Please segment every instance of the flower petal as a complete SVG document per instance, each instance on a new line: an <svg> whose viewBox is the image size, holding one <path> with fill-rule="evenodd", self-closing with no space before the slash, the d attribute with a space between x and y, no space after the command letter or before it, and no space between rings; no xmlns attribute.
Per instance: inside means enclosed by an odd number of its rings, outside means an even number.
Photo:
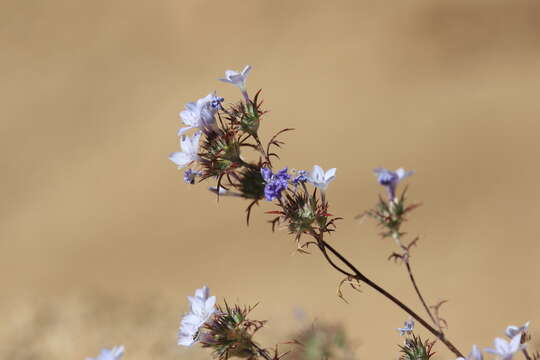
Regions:
<svg viewBox="0 0 540 360"><path fill-rule="evenodd" d="M252 68L251 65L246 65L242 71L241 74L245 79L250 72Z"/></svg>

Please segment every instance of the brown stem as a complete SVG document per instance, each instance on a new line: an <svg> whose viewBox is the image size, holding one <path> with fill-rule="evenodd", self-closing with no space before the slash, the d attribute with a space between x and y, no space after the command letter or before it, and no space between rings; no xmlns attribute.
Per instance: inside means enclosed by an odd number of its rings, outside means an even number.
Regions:
<svg viewBox="0 0 540 360"><path fill-rule="evenodd" d="M271 357L267 350L260 347L256 344L252 342L252 346L256 349L258 354L267 360L274 360L272 356Z"/></svg>
<svg viewBox="0 0 540 360"><path fill-rule="evenodd" d="M422 295L417 284L412 272L409 259L409 248L414 244L416 240L407 246L402 243L400 234L399 229L393 232L392 237L400 248L405 252L401 255L401 259L405 262L408 274L416 293L420 300L423 306L433 323L437 328L440 333L443 334L439 321L434 317Z"/></svg>
<svg viewBox="0 0 540 360"><path fill-rule="evenodd" d="M440 332L434 328L421 317L411 309L398 299L381 287L372 281L363 274L346 258L323 239L322 234L312 233L320 245L327 249L342 262L353 272L356 279L362 281L387 298L411 316L442 342L458 357L464 357L462 353L448 340L447 340L442 332Z"/></svg>
<svg viewBox="0 0 540 360"><path fill-rule="evenodd" d="M523 349L522 351L524 355L527 360L532 360L526 349Z"/></svg>
<svg viewBox="0 0 540 360"><path fill-rule="evenodd" d="M438 330L442 335L444 333L443 332L439 323L435 318L430 310L421 293L417 285L416 281L414 277L411 269L409 260L407 259L405 262L406 266L410 279L417 294L421 302L432 321L435 326L437 326Z"/></svg>
<svg viewBox="0 0 540 360"><path fill-rule="evenodd" d="M257 149L259 152L263 157L268 164L270 162L269 159L269 158L258 136L259 135L252 135L255 140L257 144Z"/></svg>

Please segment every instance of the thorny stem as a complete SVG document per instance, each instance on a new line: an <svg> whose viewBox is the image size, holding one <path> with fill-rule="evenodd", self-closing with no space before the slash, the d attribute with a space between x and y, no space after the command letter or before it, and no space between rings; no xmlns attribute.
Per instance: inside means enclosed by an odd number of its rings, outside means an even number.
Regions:
<svg viewBox="0 0 540 360"><path fill-rule="evenodd" d="M252 342L252 346L257 350L258 354L267 360L273 360L273 359L268 352L268 351L260 347L256 344Z"/></svg>
<svg viewBox="0 0 540 360"><path fill-rule="evenodd" d="M433 323L437 328L440 333L443 334L440 324L440 322L436 320L429 308L421 293L417 284L410 265L409 256L409 249L401 243L401 238L399 232L393 232L392 236L396 242L405 252L404 256L401 258L404 260L407 270L408 274L416 293L418 296L423 306Z"/></svg>
<svg viewBox="0 0 540 360"><path fill-rule="evenodd" d="M418 296L421 302L433 323L437 328L440 333L443 334L439 321L436 320L425 301L418 287L414 277L411 269L409 260L407 259L405 262L409 277Z"/></svg>
<svg viewBox="0 0 540 360"><path fill-rule="evenodd" d="M253 137L255 140L257 144L257 149L265 159L266 162L269 162L269 158L258 136L258 135L254 134Z"/></svg>
<svg viewBox="0 0 540 360"><path fill-rule="evenodd" d="M313 233L312 234L320 245L319 246L321 249L321 246L328 250L352 271L354 275L353 277L358 280L363 282L384 296L406 312L446 345L449 350L459 357L464 357L462 353L448 340L445 337L443 333L437 330L411 309L398 299L364 275L347 259L343 255L324 240L322 234ZM325 258L335 267L328 259L328 257L326 253ZM321 250L324 255L326 251Z"/></svg>

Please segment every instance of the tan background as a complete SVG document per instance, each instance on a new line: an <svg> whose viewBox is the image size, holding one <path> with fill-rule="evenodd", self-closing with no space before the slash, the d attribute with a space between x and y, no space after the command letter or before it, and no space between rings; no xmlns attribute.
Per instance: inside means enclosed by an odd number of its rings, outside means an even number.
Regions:
<svg viewBox="0 0 540 360"><path fill-rule="evenodd" d="M358 345L359 358L394 359L400 338L395 330L407 317L367 288L363 294L348 292L350 306L335 297L338 278L318 256L290 256L295 246L284 232L271 234L264 211L272 208L267 203L254 212L252 227L246 228L243 215L244 202L231 198L217 204L204 185L188 187L166 156L177 149L178 112L184 104L216 90L230 102L240 97L234 87L216 81L226 69L254 65L248 83L250 91L263 88L266 108L271 109L262 127L264 137L284 127L296 127L282 153L282 165L307 169L315 163L339 169L329 192L332 213L345 217L333 241L367 273L420 311L402 268L386 261L393 244L379 239L373 222L357 223L352 217L373 204L379 191L370 170L377 166L414 168L418 173L409 181L411 198L423 202L406 229L422 238L412 261L428 300L451 299L442 312L450 324L448 335L466 353L473 343L487 347L506 325L532 320L533 333L540 335L539 246L540 185L539 180L540 4L536 1L455 0L379 1L132 1L17 1L2 1L0 69L2 201L0 207L0 282L3 288L0 304L0 359L79 359L96 355L100 348L122 343L127 347L126 360L208 358L204 349L182 349L174 345L179 318L187 308L185 297L206 282L218 297L250 304L262 302L253 316L271 321L259 339L266 344L287 341L287 334L303 325L293 314L302 308L308 318L343 322ZM439 344L439 360L452 356Z"/></svg>

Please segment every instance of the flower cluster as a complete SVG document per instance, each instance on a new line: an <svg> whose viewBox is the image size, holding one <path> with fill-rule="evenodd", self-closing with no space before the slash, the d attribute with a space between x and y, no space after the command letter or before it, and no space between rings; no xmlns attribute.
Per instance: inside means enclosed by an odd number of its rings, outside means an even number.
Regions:
<svg viewBox="0 0 540 360"><path fill-rule="evenodd" d="M394 172L383 168L378 168L373 171L377 176L377 180L387 191L389 195L388 202L379 196L379 201L374 209L368 210L365 214L370 217L374 218L385 231L380 234L384 237L392 237L397 240L402 236L401 225L407 220L406 215L415 208L419 206L419 204L406 205L406 188L398 198L396 191L397 186L401 180L413 174L413 171L406 171L401 168Z"/></svg>
<svg viewBox="0 0 540 360"><path fill-rule="evenodd" d="M404 345L400 346L401 357L398 359L403 360L430 360L435 353L432 351L435 341L431 341L427 340L423 341L419 336L412 334L412 336L406 339Z"/></svg>
<svg viewBox="0 0 540 360"><path fill-rule="evenodd" d="M181 151L172 153L168 158L181 169L185 169L184 181L190 185L210 178L217 183L209 189L219 196L230 195L241 197L251 201L247 208L247 217L248 223L252 206L264 198L268 201L277 201L276 205L282 209L275 212L280 214L279 223L285 222L295 234L308 233L314 230L312 224L317 224L320 231L328 231L328 205L325 194L329 184L335 179L337 169L333 168L325 172L319 165L315 165L312 171L300 170L291 174L286 168L275 171L271 160L280 158L274 150L284 144L277 137L283 133L293 129L284 129L272 136L266 145L262 144L259 132L260 122L265 111L261 110L260 91L251 99L246 88L246 80L252 68L248 65L241 72L227 70L221 81L238 86L243 96L243 100L229 106L223 106L224 99L212 93L196 101L188 103L180 114L184 127L179 130ZM253 150L259 159L255 162L248 162L243 155L246 150ZM320 192L311 192L306 184L310 184ZM189 130L195 130L192 136L188 135Z"/></svg>
<svg viewBox="0 0 540 360"><path fill-rule="evenodd" d="M501 360L510 360L519 352L524 352L526 358L530 359L526 349L527 342L530 338L527 332L530 322L528 322L520 327L512 325L508 326L505 331L505 335L511 340L508 341L502 338L494 338L494 348L485 348L484 351L494 355ZM455 360L483 360L483 355L479 348L474 344L472 350L466 358L460 357Z"/></svg>
<svg viewBox="0 0 540 360"><path fill-rule="evenodd" d="M209 288L206 285L195 291L195 296L189 296L188 299L190 303L190 311L184 315L181 321L180 328L178 334L178 345L191 346L197 341L201 333L201 327L208 322L210 318L216 311L215 306L216 300L216 296L210 296Z"/></svg>
<svg viewBox="0 0 540 360"><path fill-rule="evenodd" d="M190 310L181 320L178 338L178 345L190 346L198 342L205 348L211 348L215 358L222 360L235 357L254 359L260 356L264 357L268 360L280 360L276 353L275 359L270 359L268 351L258 346L252 336L265 325L266 321L248 319L248 315L255 307L244 307L237 305L231 306L225 301L223 306L216 305L216 296L210 296L208 287L204 287L195 291L195 296L189 296Z"/></svg>
<svg viewBox="0 0 540 360"><path fill-rule="evenodd" d="M264 199L277 208L266 213L276 215L271 221L272 229L285 228L295 237L298 251L303 252L311 245L315 245L321 252L328 264L345 277L338 285L338 295L343 298L340 287L349 283L354 290L361 282L373 288L404 310L411 316L398 331L401 336L406 335L404 343L400 348L402 360L428 360L435 354L432 350L435 341L422 339L414 333L415 319L452 351L459 360L483 360L482 351L475 344L467 358L447 339L445 332L447 322L439 316L439 308L445 301L429 306L419 289L410 265L409 250L417 241L418 237L407 244L403 242L404 233L402 227L409 214L419 204L409 204L406 198L407 187L398 194L399 184L414 173L400 168L394 171L383 168L373 169L377 181L386 191L387 197L380 196L376 206L364 214L375 219L383 229L382 236L392 238L400 248L388 258L404 262L415 291L429 318L424 319L395 297L369 279L324 237L336 230L336 221L342 219L329 214L328 185L336 179L336 168L325 171L320 165L314 165L312 170L295 170L289 171L289 167L275 166L274 161L281 160L277 152L284 143L280 140L283 133L293 129L289 128L281 130L264 142L260 132L266 112L262 108L261 89L250 98L245 82L252 69L248 64L242 71L227 70L220 81L237 86L242 94L241 101L224 106L224 99L214 92L196 101L186 104L180 116L184 126L178 131L181 151L173 153L168 158L181 169L185 169L184 182L191 184L208 180L214 182L208 189L219 196L231 196L249 200L246 211L248 224L252 207ZM234 356L251 359L262 357L268 360L278 360L277 348L273 357L254 342L253 336L266 322L247 319L252 308L225 305L216 307L216 301L206 286L197 290L194 297L189 297L190 310L181 320L178 341L179 345L190 346L199 341L203 347L211 348L215 357L221 360ZM505 332L509 340L495 338L494 347L483 350L502 360L511 360L516 353L522 352L527 360L540 360L540 356L531 358L525 349L531 337L527 334L529 322L521 326L509 326ZM310 236L310 240L301 243L301 236Z"/></svg>
<svg viewBox="0 0 540 360"><path fill-rule="evenodd" d="M262 176L265 183L264 192L266 200L271 201L281 197L281 193L287 188L289 184L290 176L287 168L282 169L275 174L273 174L271 169L267 168L262 168L261 171Z"/></svg>

